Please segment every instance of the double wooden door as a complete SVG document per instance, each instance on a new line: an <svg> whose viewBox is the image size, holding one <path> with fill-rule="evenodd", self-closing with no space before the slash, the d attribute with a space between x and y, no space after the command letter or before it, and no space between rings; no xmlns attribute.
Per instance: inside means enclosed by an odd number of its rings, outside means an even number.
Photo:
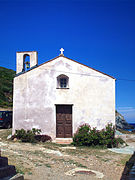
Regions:
<svg viewBox="0 0 135 180"><path fill-rule="evenodd" d="M72 105L56 105L56 137L59 138L71 138L72 136Z"/></svg>

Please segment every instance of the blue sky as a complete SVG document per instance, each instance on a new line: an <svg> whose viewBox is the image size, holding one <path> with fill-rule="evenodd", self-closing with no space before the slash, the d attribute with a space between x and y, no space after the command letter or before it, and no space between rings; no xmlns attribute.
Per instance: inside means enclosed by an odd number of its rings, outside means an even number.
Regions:
<svg viewBox="0 0 135 180"><path fill-rule="evenodd" d="M30 51L34 50L38 51L39 64L40 64L60 54L59 50L62 46L65 49L64 54L68 57L108 74L116 78L116 107L125 117L128 122L135 122L135 0L66 0L13 0L0 0L0 66L6 67L15 70L16 58L16 51ZM125 80L118 80L123 79Z"/></svg>

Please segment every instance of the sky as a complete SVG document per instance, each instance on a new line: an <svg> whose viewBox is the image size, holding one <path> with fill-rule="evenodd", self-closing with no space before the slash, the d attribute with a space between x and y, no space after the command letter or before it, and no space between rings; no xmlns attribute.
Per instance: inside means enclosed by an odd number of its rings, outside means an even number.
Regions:
<svg viewBox="0 0 135 180"><path fill-rule="evenodd" d="M60 53L59 49L64 47L64 55L79 62L103 72L108 74L116 78L116 108L125 118L129 122L135 122L135 0L0 0L0 66L15 70L16 68L16 51L38 51L38 62L40 64L59 55Z"/></svg>

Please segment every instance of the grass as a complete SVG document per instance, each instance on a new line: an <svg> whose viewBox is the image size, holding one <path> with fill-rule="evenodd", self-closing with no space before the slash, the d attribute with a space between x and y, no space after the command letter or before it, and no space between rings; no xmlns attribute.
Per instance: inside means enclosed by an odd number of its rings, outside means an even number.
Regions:
<svg viewBox="0 0 135 180"><path fill-rule="evenodd" d="M80 164L82 163L77 163L77 165L76 163L77 167L87 168L87 166Z"/></svg>
<svg viewBox="0 0 135 180"><path fill-rule="evenodd" d="M28 156L33 155L37 157L40 157L50 159L50 155L48 154L46 154L40 150L30 151L27 150L27 152L23 151L25 155L26 152ZM33 161L34 163L34 160L30 160Z"/></svg>
<svg viewBox="0 0 135 180"><path fill-rule="evenodd" d="M78 162L71 159L66 160L66 159L63 158L59 159L53 158L52 161L54 161L59 162L57 161L62 162L68 164L78 166L76 167L81 167L86 168L88 167Z"/></svg>
<svg viewBox="0 0 135 180"><path fill-rule="evenodd" d="M58 144L51 142L47 142L45 143L41 143L45 149L46 148L53 150L58 150L58 148L62 147L73 146L71 145L62 144Z"/></svg>
<svg viewBox="0 0 135 180"><path fill-rule="evenodd" d="M66 153L68 153L68 154L77 156L80 155L81 157L82 154L87 157L91 156L89 155L93 155L97 156L95 155L102 156L109 154L111 154L113 153L107 150L108 149L98 148L90 147L80 146L82 147L77 147L76 150L72 150L66 149Z"/></svg>
<svg viewBox="0 0 135 180"><path fill-rule="evenodd" d="M36 167L41 166L42 166L42 164L36 163L35 165Z"/></svg>
<svg viewBox="0 0 135 180"><path fill-rule="evenodd" d="M16 172L20 174L24 175L25 173L22 167L18 166L16 166Z"/></svg>
<svg viewBox="0 0 135 180"><path fill-rule="evenodd" d="M11 133L12 135L12 129L0 129L0 138L5 141L6 140L7 142L7 138Z"/></svg>
<svg viewBox="0 0 135 180"><path fill-rule="evenodd" d="M125 165L126 163L127 162L128 162L131 157L131 155L126 155L126 157L125 157L120 160L120 164Z"/></svg>
<svg viewBox="0 0 135 180"><path fill-rule="evenodd" d="M30 143L12 142L7 140L7 136L12 133L11 132L11 128L10 130L5 129L1 129L0 132L0 137L2 138L2 142L7 144L10 148L9 152L7 148L7 150L2 152L2 155L8 157L9 159L9 164L15 165L18 173L31 175L31 172L35 173L34 172L34 168L36 167L43 166L48 168L52 168L51 170L60 166L61 167L76 168L74 167L89 168L91 163L93 166L97 160L100 163L105 165L106 164L112 166L112 164L117 164L118 168L127 166L129 170L132 166L134 162L129 161L129 160L131 156L129 155L120 155L107 150L108 149L89 147L76 147L76 149L62 149L63 145L59 145L54 143L37 143L37 146ZM42 150L43 148L51 149L63 152L65 153L62 153L70 156L58 156L54 154L49 154ZM17 146L21 147L19 148L14 148ZM19 152L16 155L15 152Z"/></svg>
<svg viewBox="0 0 135 180"><path fill-rule="evenodd" d="M25 175L26 173L30 173L31 172L31 168L24 168L24 167L19 165L15 165L16 169L16 172L20 174Z"/></svg>
<svg viewBox="0 0 135 180"><path fill-rule="evenodd" d="M45 164L46 167L51 168L51 165L49 164Z"/></svg>
<svg viewBox="0 0 135 180"><path fill-rule="evenodd" d="M108 162L112 159L100 159L105 162Z"/></svg>
<svg viewBox="0 0 135 180"><path fill-rule="evenodd" d="M36 151L32 152L32 154L39 155L43 152L39 150L34 150Z"/></svg>
<svg viewBox="0 0 135 180"><path fill-rule="evenodd" d="M14 165L16 169L16 172L23 175L26 173L30 172L31 170L31 168L27 168L26 165L22 160L21 158L20 160L20 156L15 155L7 153L9 154L7 155L6 153L5 156L8 157L9 164L8 162L9 165Z"/></svg>

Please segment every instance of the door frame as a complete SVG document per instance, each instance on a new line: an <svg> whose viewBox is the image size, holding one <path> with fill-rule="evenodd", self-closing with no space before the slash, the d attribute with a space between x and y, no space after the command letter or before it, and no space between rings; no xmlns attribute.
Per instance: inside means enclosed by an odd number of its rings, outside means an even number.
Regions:
<svg viewBox="0 0 135 180"><path fill-rule="evenodd" d="M56 106L58 105L62 105L60 106L65 105L70 105L72 108L72 124L71 122L72 128L72 137L73 135L73 105L75 104L55 104L55 125L56 123L55 130L55 138L58 139L59 139L57 136L56 138L57 133L56 132L57 125L56 118ZM66 138L62 137L64 138L60 138L61 139L73 139L71 138Z"/></svg>

